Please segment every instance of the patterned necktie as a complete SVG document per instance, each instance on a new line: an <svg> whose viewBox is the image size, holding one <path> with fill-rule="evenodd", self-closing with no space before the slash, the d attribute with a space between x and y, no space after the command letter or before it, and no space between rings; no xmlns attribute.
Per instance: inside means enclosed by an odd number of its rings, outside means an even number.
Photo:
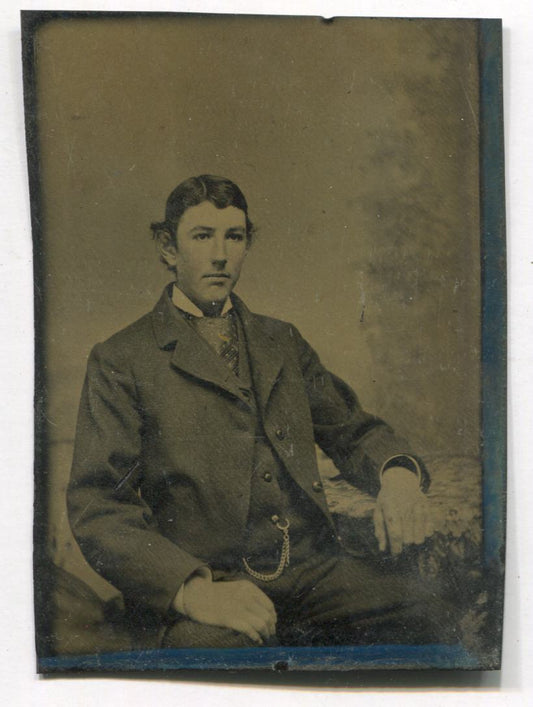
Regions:
<svg viewBox="0 0 533 707"><path fill-rule="evenodd" d="M237 343L237 331L232 311L226 315L219 317L209 317L193 318L192 322L197 331L225 362L236 375L238 375L239 355Z"/></svg>

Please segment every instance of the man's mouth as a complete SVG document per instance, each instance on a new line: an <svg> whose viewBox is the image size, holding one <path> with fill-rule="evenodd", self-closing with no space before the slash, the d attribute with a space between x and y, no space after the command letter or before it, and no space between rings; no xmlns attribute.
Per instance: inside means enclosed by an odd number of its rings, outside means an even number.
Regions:
<svg viewBox="0 0 533 707"><path fill-rule="evenodd" d="M231 279L231 278L230 274L226 273L211 273L203 276L205 278L214 278L218 279L223 278Z"/></svg>

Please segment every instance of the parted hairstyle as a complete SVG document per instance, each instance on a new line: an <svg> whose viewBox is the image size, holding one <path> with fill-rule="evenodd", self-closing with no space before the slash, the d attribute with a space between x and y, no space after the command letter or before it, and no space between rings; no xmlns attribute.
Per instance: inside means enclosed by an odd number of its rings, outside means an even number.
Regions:
<svg viewBox="0 0 533 707"><path fill-rule="evenodd" d="M167 200L164 221L152 223L150 227L154 239L159 238L162 233L169 235L173 245L177 247L176 234L180 218L188 208L207 201L211 202L216 208L221 209L233 206L243 211L246 219L246 234L247 244L250 245L255 231L254 227L248 216L248 207L247 202L240 188L233 182L226 178L207 174L191 177L182 182L172 191Z"/></svg>

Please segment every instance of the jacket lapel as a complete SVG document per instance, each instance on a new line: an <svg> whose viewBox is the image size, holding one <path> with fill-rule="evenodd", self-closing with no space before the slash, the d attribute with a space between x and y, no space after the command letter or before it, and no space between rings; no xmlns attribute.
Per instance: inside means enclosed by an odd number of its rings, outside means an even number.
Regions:
<svg viewBox="0 0 533 707"><path fill-rule="evenodd" d="M252 314L238 296L232 294L232 302L241 320L246 338L254 389L258 404L260 409L265 411L272 391L279 377L283 364L283 356L276 343L276 339L262 324L260 318Z"/></svg>
<svg viewBox="0 0 533 707"><path fill-rule="evenodd" d="M230 369L205 340L174 310L174 306L170 300L171 284L164 292L152 313L152 318L154 334L159 347L163 349L174 348L170 362L173 366L187 374L224 390L245 402L248 402L239 388L237 378Z"/></svg>
<svg viewBox="0 0 533 707"><path fill-rule="evenodd" d="M286 413L279 398L276 402L275 387L281 376L285 359L284 350L278 339L269 329L269 321L251 313L237 296L232 295L232 301L242 321L248 347L253 383L258 404L264 422L268 420L276 425L278 416L282 419ZM318 494L313 491L312 480L318 481L318 471L316 467L316 457L313 445L298 435L294 439L283 442L272 437L272 425L268 425L265 430L285 467L295 481L319 507L334 528L324 494ZM311 473L311 469L316 469L316 478Z"/></svg>

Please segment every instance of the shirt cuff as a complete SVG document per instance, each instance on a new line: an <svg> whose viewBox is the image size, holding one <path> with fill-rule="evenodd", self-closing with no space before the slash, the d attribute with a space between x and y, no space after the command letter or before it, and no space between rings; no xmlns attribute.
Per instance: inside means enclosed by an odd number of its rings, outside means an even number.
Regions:
<svg viewBox="0 0 533 707"><path fill-rule="evenodd" d="M423 485L423 476L421 467L417 460L413 456L402 454L404 455L395 455L386 460L379 471L379 479L381 483L384 472L393 467L400 467L408 470L416 474L421 488Z"/></svg>
<svg viewBox="0 0 533 707"><path fill-rule="evenodd" d="M188 581L194 577L199 576L205 579L212 580L212 573L208 566L202 566L190 575L180 587L172 603L172 607L174 611L186 617L187 613L184 602L184 596L185 586Z"/></svg>

